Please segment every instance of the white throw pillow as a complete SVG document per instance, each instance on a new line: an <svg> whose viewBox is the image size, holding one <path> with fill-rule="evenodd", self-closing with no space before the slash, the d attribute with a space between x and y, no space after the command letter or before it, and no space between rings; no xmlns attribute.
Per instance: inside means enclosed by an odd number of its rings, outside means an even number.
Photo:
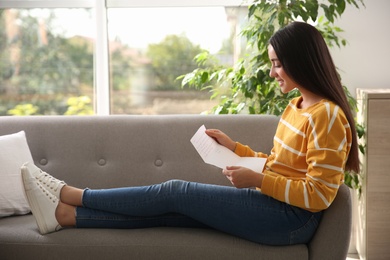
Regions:
<svg viewBox="0 0 390 260"><path fill-rule="evenodd" d="M3 217L13 215L21 215L29 213L30 209L24 193L24 190L21 175L21 166L26 162L33 162L33 160L26 140L25 131L20 132L8 135L0 136L0 217Z"/></svg>

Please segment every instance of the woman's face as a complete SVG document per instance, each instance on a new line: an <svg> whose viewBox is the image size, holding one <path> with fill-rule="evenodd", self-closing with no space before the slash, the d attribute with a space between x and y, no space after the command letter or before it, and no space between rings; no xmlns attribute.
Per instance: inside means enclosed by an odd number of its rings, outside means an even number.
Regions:
<svg viewBox="0 0 390 260"><path fill-rule="evenodd" d="M279 84L283 93L287 93L296 88L298 88L298 84L295 83L285 72L275 52L273 47L270 44L268 47L268 55L272 65L271 68L270 72L270 76L271 78L275 78Z"/></svg>

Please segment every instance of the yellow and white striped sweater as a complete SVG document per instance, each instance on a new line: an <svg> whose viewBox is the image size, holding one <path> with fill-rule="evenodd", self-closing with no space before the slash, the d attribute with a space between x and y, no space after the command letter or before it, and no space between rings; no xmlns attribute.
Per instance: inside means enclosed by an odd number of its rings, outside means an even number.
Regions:
<svg viewBox="0 0 390 260"><path fill-rule="evenodd" d="M270 196L280 201L315 212L325 209L333 202L339 187L344 181L344 168L350 150L352 139L351 129L342 109L332 102L324 100L305 109L300 109L296 106L301 100L301 96L292 100L281 117L274 139L274 146L270 155L255 152L247 146L238 143L235 152L241 156L258 156L267 158L263 181L260 188L262 193Z"/></svg>

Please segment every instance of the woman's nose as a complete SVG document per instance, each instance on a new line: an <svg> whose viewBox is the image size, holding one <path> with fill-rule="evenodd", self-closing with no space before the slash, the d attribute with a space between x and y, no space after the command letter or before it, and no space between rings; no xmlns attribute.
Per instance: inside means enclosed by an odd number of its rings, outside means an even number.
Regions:
<svg viewBox="0 0 390 260"><path fill-rule="evenodd" d="M276 73L274 70L273 66L270 70L269 75L271 78L275 78L277 74Z"/></svg>

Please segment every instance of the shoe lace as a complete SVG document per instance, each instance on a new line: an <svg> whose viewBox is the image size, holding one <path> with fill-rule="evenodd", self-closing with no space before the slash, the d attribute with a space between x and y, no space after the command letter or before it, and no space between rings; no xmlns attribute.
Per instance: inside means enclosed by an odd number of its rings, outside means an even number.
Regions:
<svg viewBox="0 0 390 260"><path fill-rule="evenodd" d="M46 173L42 171L41 170L41 174L37 177L38 180L51 189L53 189L55 192L62 184L66 184L64 182L57 179Z"/></svg>

